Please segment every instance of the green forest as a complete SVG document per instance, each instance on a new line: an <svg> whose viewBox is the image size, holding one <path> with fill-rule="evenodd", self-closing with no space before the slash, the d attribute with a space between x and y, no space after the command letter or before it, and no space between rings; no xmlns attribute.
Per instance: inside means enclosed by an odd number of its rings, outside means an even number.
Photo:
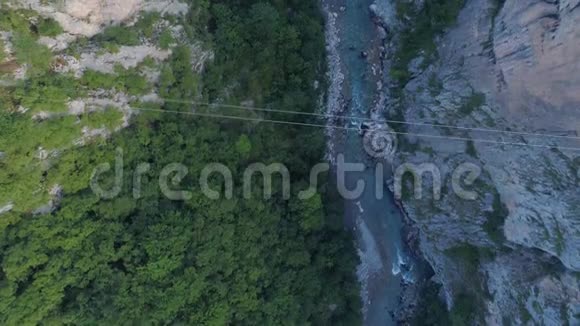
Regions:
<svg viewBox="0 0 580 326"><path fill-rule="evenodd" d="M11 199L16 208L0 216L0 324L7 325L182 325L355 325L361 323L359 290L354 273L358 260L350 234L342 226L341 205L330 182L321 180L317 194L309 200L283 199L281 180L275 179L273 198L265 200L259 195L262 180L254 178L256 196L244 200L241 187L244 168L253 162L284 163L291 172L293 194L307 187L310 167L324 159L324 135L319 129L207 118L175 113L192 111L191 100L232 103L251 100L256 106L308 112L316 110L323 95L313 87L315 80L322 82L325 74L323 22L315 0L229 0L192 2L189 14L183 19L188 35L214 51L215 56L201 75L191 72L191 48L185 43L174 48L170 59L163 64L157 85L149 85L135 70L118 68L115 76L89 71L79 80L50 71L47 49L34 42L41 34L58 35L60 26L51 21L41 21L35 30L27 27L23 15L3 14L0 27L16 29L17 60L31 64L27 81L0 90L0 199ZM115 88L137 96L155 88L162 97L175 100L164 104L132 103L137 107L151 109L133 117L130 126L103 140L60 150L57 159L39 163L37 148L56 148L58 144L70 143L83 125L112 125L121 118L118 113L107 110L88 116L35 121L28 115L42 111L57 112L64 102L89 90ZM89 187L93 169L102 162L114 165L117 148L123 151L123 188L119 195L111 199L100 199ZM234 173L234 198L213 200L202 194L197 181L205 165L215 162L223 163ZM90 40L79 40L77 47L96 42L111 50L152 33L146 18L132 28L112 28ZM193 195L185 201L171 201L162 194L158 181L162 169L169 163L183 163L190 172L175 189L189 189ZM58 183L64 196L56 209L47 215L34 215L34 209L50 198L34 189L46 189ZM143 175L140 197L133 196L133 174L141 163L148 163L151 169ZM158 37L162 48L174 42L167 32ZM113 172L101 175L100 184L113 185ZM218 175L209 182L214 190L224 186ZM248 116L249 112L222 111L218 114ZM257 118L271 119L273 114L255 114ZM16 109L24 105L32 110L25 114ZM195 107L196 112L211 112L211 108ZM298 122L308 122L306 117L292 117Z"/></svg>

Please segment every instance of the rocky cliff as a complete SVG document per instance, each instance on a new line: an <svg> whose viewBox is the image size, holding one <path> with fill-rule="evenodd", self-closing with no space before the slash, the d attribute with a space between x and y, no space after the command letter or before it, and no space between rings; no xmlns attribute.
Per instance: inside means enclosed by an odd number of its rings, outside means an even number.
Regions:
<svg viewBox="0 0 580 326"><path fill-rule="evenodd" d="M580 21L579 0L546 1L537 1L507 1L496 18L493 33L494 39L493 48L497 61L497 65L505 82L505 97L506 113L514 113L516 120L518 115L527 117L526 121L529 128L559 131L573 131L580 134L580 112L577 108L580 101L580 50L578 25ZM546 115L551 115L551 119L546 119Z"/></svg>
<svg viewBox="0 0 580 326"><path fill-rule="evenodd" d="M438 57L434 61L421 55L409 64L411 79L404 87L404 101L389 103L391 112L401 107L405 121L414 123L407 126L396 163L435 164L440 172L443 183L441 199L402 197L403 204L412 222L419 230L420 250L436 271L435 279L442 284L449 306L460 292L470 292L484 307L487 324L500 324L507 320L521 324L532 323L555 325L580 323L580 189L579 185L580 109L580 1L508 0L504 1L468 0L455 25L436 40ZM466 187L478 193L475 200L462 200L453 190L452 173L462 163L472 163L483 170L476 182ZM433 183L434 177L425 177L425 190ZM396 23L386 21L392 30L399 28ZM404 185L412 189L410 181L404 179ZM420 6L424 1L416 1L415 5Z"/></svg>
<svg viewBox="0 0 580 326"><path fill-rule="evenodd" d="M53 18L61 25L65 32L72 35L93 36L101 31L105 27L111 25L120 23L135 17L136 14L142 11L155 11L165 14L173 14L177 15L187 13L188 8L187 4L174 0L126 0L122 1L114 0L66 0L55 2L50 2L38 0L23 0L19 1L7 1L13 8L24 8L33 10L44 16Z"/></svg>

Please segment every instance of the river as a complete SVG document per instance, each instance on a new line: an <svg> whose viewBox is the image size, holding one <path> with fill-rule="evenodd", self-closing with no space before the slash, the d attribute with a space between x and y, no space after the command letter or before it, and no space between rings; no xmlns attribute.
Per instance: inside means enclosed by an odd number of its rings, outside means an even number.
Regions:
<svg viewBox="0 0 580 326"><path fill-rule="evenodd" d="M357 273L361 286L361 296L363 303L364 325L396 325L404 285L414 282L416 265L403 240L403 216L385 184L385 177L376 177L376 164L386 164L387 168L382 170L391 171L387 162L378 161L370 157L364 148L362 135L355 131L329 132L329 156L336 164L336 157L342 153L347 163L363 163L367 167L362 173L347 173L346 178L346 188L351 190L356 188L357 182L364 181L366 186L362 195L355 199L345 201L345 219L354 232L361 261ZM369 7L373 2L369 0L359 0L339 1L328 0L322 2L327 19L327 48L329 55L330 73L330 86L327 112L334 115L341 115L360 118L370 118L372 109L376 104L381 94L377 90L377 82L383 79L383 72L377 72L378 50L380 40L375 24L371 18ZM359 122L349 119L329 122L339 126L357 127ZM378 196L377 188L384 192L384 196Z"/></svg>

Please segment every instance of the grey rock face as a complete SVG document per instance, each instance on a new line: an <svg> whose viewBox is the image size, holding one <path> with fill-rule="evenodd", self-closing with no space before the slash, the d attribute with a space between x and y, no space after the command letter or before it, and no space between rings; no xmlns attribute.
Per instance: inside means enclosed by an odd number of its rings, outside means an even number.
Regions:
<svg viewBox="0 0 580 326"><path fill-rule="evenodd" d="M439 59L424 70L417 59L411 63L413 79L405 87L405 121L420 123L407 126L407 133L426 136L406 136L397 163L436 164L444 183L441 200L403 198L403 204L410 218L420 231L420 249L436 271L436 280L443 284L448 303L452 303L453 295L470 287L485 292L488 324L501 324L505 317L523 325L529 320L547 325L572 324L580 311L578 275L580 268L580 187L578 173L580 149L580 23L580 1L507 0L497 16L481 13L494 13L493 1L470 0L460 15L457 25L438 40ZM463 162L481 166L482 174L470 188L478 194L475 200L463 200L453 191L452 174ZM450 254L453 249L467 245L482 248L490 255L481 258L476 273L461 258ZM425 190L432 184L432 178L425 178ZM478 275L476 282L471 276Z"/></svg>
<svg viewBox="0 0 580 326"><path fill-rule="evenodd" d="M506 91L494 96L503 107L502 114L514 123L520 121L522 129L534 131L543 130L557 131L564 135L577 136L580 132L580 71L580 0L554 1L512 1L506 2L495 22L494 35L494 50L498 68L505 81ZM578 151L555 150L526 158L525 152L510 161L516 169L511 182L503 182L505 197L510 207L510 218L506 221L505 231L508 240L529 247L536 247L557 256L567 268L580 272L580 192L576 169L573 159L579 155ZM580 141L567 142L567 138L552 138L552 144L561 147L580 147ZM528 141L545 142L547 137L535 137Z"/></svg>
<svg viewBox="0 0 580 326"><path fill-rule="evenodd" d="M44 16L55 18L67 33L76 36L81 35L89 37L96 35L107 25L118 24L131 18L140 11L151 11L170 14L181 15L187 13L188 5L178 0L66 0L50 2L38 0L6 0L8 7L32 9Z"/></svg>
<svg viewBox="0 0 580 326"><path fill-rule="evenodd" d="M484 264L482 268L488 276L487 286L490 292L494 294L493 300L488 302L487 307L489 312L486 322L493 325L501 324L503 315L507 312L524 312L523 316L519 313L511 314L518 323L525 323L526 316L536 323L544 325L561 325L568 321L573 325L579 322L572 312L580 310L580 283L578 278L569 272L559 272L556 276L551 274L550 268L554 262L547 256L535 251L523 251L517 253L513 253L500 256L492 262Z"/></svg>
<svg viewBox="0 0 580 326"><path fill-rule="evenodd" d="M123 21L137 12L143 0L127 0L123 1L113 0L68 0L60 1L56 4L43 2L38 0L22 0L20 1L13 1L12 6L31 9L36 11L43 15L51 17L58 21L66 32L75 35L93 36L101 30L102 26Z"/></svg>
<svg viewBox="0 0 580 326"><path fill-rule="evenodd" d="M496 20L494 31L494 50L499 68L507 84L506 104L510 112L516 116L520 114L530 115L528 121L533 127L551 130L560 130L564 129L580 132L580 111L572 108L580 102L580 34L578 30L580 19L579 0L546 1L538 0L515 1L507 1ZM547 114L565 116L566 120L553 116L549 119L543 119Z"/></svg>

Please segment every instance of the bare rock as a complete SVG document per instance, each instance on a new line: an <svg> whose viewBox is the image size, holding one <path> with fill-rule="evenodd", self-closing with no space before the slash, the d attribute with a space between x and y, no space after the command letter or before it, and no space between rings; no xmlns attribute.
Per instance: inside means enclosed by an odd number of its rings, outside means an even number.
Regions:
<svg viewBox="0 0 580 326"><path fill-rule="evenodd" d="M388 37L388 33L385 27L379 25L378 27L377 25L377 31L379 35L379 37L383 40L387 38Z"/></svg>
<svg viewBox="0 0 580 326"><path fill-rule="evenodd" d="M127 19L139 11L142 0L65 0L57 4L46 3L40 0L23 0L14 4L20 7L34 10L44 16L51 17L57 21L68 34L79 35L90 37L98 33L105 26L119 23Z"/></svg>
<svg viewBox="0 0 580 326"><path fill-rule="evenodd" d="M0 215L7 213L13 210L14 206L12 203L8 203L3 206L0 207Z"/></svg>
<svg viewBox="0 0 580 326"><path fill-rule="evenodd" d="M389 28L391 28L397 24L397 19L395 11L394 2L390 1L376 1L370 5L369 8L371 15L379 25Z"/></svg>
<svg viewBox="0 0 580 326"><path fill-rule="evenodd" d="M439 168L443 180L448 180L456 165L467 161L478 166L484 171L475 190L479 194L474 201L459 200L451 191L443 192L441 200L402 200L406 211L420 231L420 249L435 271L434 279L442 284L449 305L460 288L473 286L460 261L445 254L447 249L468 244L491 251L494 255L479 266L481 287L489 289L490 296L487 300L487 324L501 324L504 317L521 324L524 320L518 315L526 310L536 324L559 325L568 322L575 325L580 307L578 296L578 277L574 276L580 269L580 179L578 173L578 152L566 151L566 147L580 148L579 139L556 137L537 134L580 136L580 73L580 23L580 1L507 0L496 18L481 13L493 12L490 1L476 0L467 2L456 23L438 42L439 60L425 68L419 58L409 64L413 79L405 86L405 121L443 124L464 129L440 128L428 125L408 125L408 133L441 137L405 137L414 146L399 149L398 163L433 163ZM505 210L494 226L496 233L490 232L490 214L497 212L497 194ZM461 137L474 140L468 156L466 142L452 141L452 137ZM485 99L476 105L468 105L475 95ZM506 132L482 132L471 128L501 130ZM430 189L432 181L424 181L424 189ZM501 143L506 143L524 143L521 147ZM450 191L452 185L447 181L444 188ZM482 139L498 143L480 143ZM522 134L509 134L508 129Z"/></svg>
<svg viewBox="0 0 580 326"><path fill-rule="evenodd" d="M538 0L526 1L508 0L496 20L493 47L498 64L507 85L508 94L505 102L514 116L525 114L531 117L527 122L533 123L535 127L550 130L568 129L580 132L580 111L567 109L580 106L580 34L577 29L580 24L579 0L546 1ZM550 113L550 119L540 118Z"/></svg>
<svg viewBox="0 0 580 326"><path fill-rule="evenodd" d="M118 52L114 53L107 53L100 55L94 52L82 53L80 60L80 65L84 71L84 69L89 69L107 73L114 73L116 64L119 64L126 69L135 67L146 58L149 57L156 60L166 60L171 55L171 51L158 49L157 47L146 45L140 45L138 46L121 46Z"/></svg>
<svg viewBox="0 0 580 326"><path fill-rule="evenodd" d="M78 36L92 37L101 31L104 27L121 23L129 20L141 11L153 11L165 14L182 15L188 12L188 4L175 0L65 0L54 3L47 3L41 0L21 0L10 3L11 6L22 8L31 9L44 16L54 18L62 27L66 33Z"/></svg>

